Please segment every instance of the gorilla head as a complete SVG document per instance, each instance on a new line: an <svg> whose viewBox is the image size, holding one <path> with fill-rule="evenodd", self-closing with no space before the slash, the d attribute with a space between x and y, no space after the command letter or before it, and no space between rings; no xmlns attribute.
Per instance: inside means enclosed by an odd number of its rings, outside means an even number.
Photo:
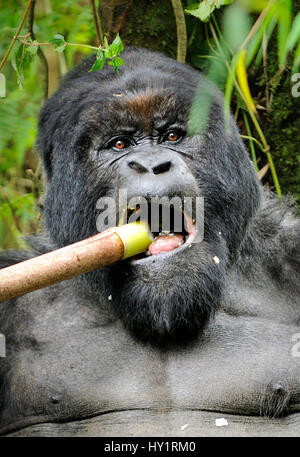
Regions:
<svg viewBox="0 0 300 457"><path fill-rule="evenodd" d="M172 340L188 340L199 334L219 303L227 268L234 262L250 221L259 204L260 189L254 170L232 119L229 133L225 133L222 94L195 70L158 54L129 47L122 55L125 63L117 76L109 65L99 72L88 73L94 57L87 60L67 76L56 93L46 104L41 112L39 144L46 175L47 185L44 208L45 223L53 242L60 247L96 234L97 202L100 197L109 196L117 199L121 187L127 189L128 197L141 196L148 200L152 197L204 197L204 240L199 243L186 242L189 235L184 233L159 239L150 251L154 254L124 261L103 270L92 272L80 278L93 294L103 300L112 295L111 307L128 329L140 338L158 342ZM193 135L188 134L189 112L197 90L198 94L212 94L209 119L205 126ZM174 250L174 240L181 246Z"/></svg>

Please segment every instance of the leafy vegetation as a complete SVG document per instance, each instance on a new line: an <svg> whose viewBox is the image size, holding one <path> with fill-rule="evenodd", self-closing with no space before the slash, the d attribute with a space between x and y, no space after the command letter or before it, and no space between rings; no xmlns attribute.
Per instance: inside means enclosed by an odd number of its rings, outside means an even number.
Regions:
<svg viewBox="0 0 300 457"><path fill-rule="evenodd" d="M191 5L190 8L189 8L185 10L187 14L190 14L201 20L202 22L206 22L210 20L212 13L217 9L225 5L231 4L234 0L218 0L220 1L212 0L208 0L206 1L202 1L197 5Z"/></svg>

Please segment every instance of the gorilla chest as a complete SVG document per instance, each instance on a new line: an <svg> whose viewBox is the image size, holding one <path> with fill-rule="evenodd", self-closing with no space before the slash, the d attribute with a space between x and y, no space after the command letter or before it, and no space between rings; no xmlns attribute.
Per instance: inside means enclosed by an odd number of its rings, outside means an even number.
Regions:
<svg viewBox="0 0 300 457"><path fill-rule="evenodd" d="M299 395L299 359L292 356L293 346L292 335L297 331L289 326L277 324L261 319L229 316L220 312L200 340L188 346L159 349L149 345L144 345L133 340L118 322L100 326L65 325L54 330L48 322L48 332L39 325L35 335L36 341L34 348L21 352L16 360L12 361L12 370L8 378L9 389L16 397L12 403L15 419L21 414L29 418L39 416L48 420L75 420L113 411L142 410L207 410L249 415L259 415L269 408L293 408Z"/></svg>

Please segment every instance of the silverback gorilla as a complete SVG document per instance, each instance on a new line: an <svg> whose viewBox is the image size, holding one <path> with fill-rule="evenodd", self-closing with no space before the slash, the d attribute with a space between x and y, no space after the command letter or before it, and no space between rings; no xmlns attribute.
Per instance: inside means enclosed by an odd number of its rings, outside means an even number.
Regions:
<svg viewBox="0 0 300 457"><path fill-rule="evenodd" d="M179 248L121 262L0 305L0 332L6 336L7 356L0 359L0 434L6 436L132 436L140 435L229 436L300 436L300 338L299 268L300 264L300 224L293 214L293 204L288 198L278 199L265 191L258 180L233 120L229 133L224 132L223 97L198 71L155 53L129 47L123 54L125 63L117 76L108 65L101 71L89 72L94 56L66 75L58 90L43 107L40 118L38 147L44 167L46 184L43 213L45 228L43 235L30 238L31 251L2 253L0 266L4 267L96 234L97 200L105 195L117 199L120 187L126 187L129 196L204 197L204 240L199 243L182 242ZM190 109L198 86L203 93L212 92L213 100L206 129L192 136L187 133ZM215 419L227 418L228 426L216 427Z"/></svg>

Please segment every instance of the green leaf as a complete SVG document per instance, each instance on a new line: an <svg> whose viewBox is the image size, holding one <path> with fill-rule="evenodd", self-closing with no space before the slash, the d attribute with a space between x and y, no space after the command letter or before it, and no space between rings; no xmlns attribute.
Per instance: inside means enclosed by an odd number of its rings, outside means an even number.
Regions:
<svg viewBox="0 0 300 457"><path fill-rule="evenodd" d="M296 72L298 69L300 65L300 42L299 42L295 52L293 67L293 72Z"/></svg>
<svg viewBox="0 0 300 457"><path fill-rule="evenodd" d="M119 73L118 68L118 67L123 65L124 63L123 59L119 57L115 57L111 59L112 60L107 63L112 66L113 66L114 70L117 74Z"/></svg>
<svg viewBox="0 0 300 457"><path fill-rule="evenodd" d="M110 58L110 59L114 57L113 50L108 47L108 48L104 50L104 54L106 58Z"/></svg>
<svg viewBox="0 0 300 457"><path fill-rule="evenodd" d="M120 38L119 34L118 33L116 37L114 40L111 45L108 45L107 39L105 42L105 51L104 49L105 57L111 59L112 59L118 56L124 50L124 46Z"/></svg>
<svg viewBox="0 0 300 457"><path fill-rule="evenodd" d="M277 17L275 16L273 17L272 17L271 21L267 28L265 32L266 46L267 47L271 37L273 33L277 23ZM263 58L264 47L261 45L256 57L255 62L254 61L255 66L259 66L260 65ZM248 59L246 59L246 65L248 68Z"/></svg>
<svg viewBox="0 0 300 457"><path fill-rule="evenodd" d="M63 52L66 47L67 44L63 36L59 34L56 34L53 38L48 41L54 46L54 50L59 53Z"/></svg>
<svg viewBox="0 0 300 457"><path fill-rule="evenodd" d="M109 48L109 44L106 36L104 36L104 46L107 51Z"/></svg>
<svg viewBox="0 0 300 457"><path fill-rule="evenodd" d="M185 9L185 13L190 14L196 17L202 21L202 22L206 22L210 20L210 16L214 11L214 10L219 8L225 5L231 4L234 0L202 0L199 5L196 9Z"/></svg>
<svg viewBox="0 0 300 457"><path fill-rule="evenodd" d="M256 114L256 107L251 94L250 89L248 82L248 77L245 64L247 51L246 49L241 49L238 53L237 63L236 68L236 73L238 82L245 102L247 106L248 110L254 114Z"/></svg>
<svg viewBox="0 0 300 457"><path fill-rule="evenodd" d="M268 14L261 25L259 29L250 42L248 46L248 52L246 60L246 68L250 65L258 51L262 49L261 45L263 38L264 33L267 29L267 35L268 39L269 39L276 25L277 21L277 15L273 16L272 14Z"/></svg>
<svg viewBox="0 0 300 457"><path fill-rule="evenodd" d="M223 87L227 76L227 69L224 60L218 59L213 59L207 76L209 81L200 80L195 95L190 112L188 123L188 135L200 135L204 134L209 124L210 113L213 100L215 96L215 88L216 84L219 88Z"/></svg>
<svg viewBox="0 0 300 457"><path fill-rule="evenodd" d="M24 70L28 69L32 61L34 56L28 50L28 46L25 45L21 43L13 56L11 62L12 66L16 72L18 77L18 83L21 89L22 89L24 80Z"/></svg>
<svg viewBox="0 0 300 457"><path fill-rule="evenodd" d="M291 0L280 0L278 3L278 8L280 9L280 13L278 16L278 48L279 64L284 65L286 60L287 52L287 41L290 29L292 17L292 4Z"/></svg>
<svg viewBox="0 0 300 457"><path fill-rule="evenodd" d="M293 49L299 39L300 35L300 11L296 16L293 22L292 28L290 32L288 37L286 46L289 51Z"/></svg>
<svg viewBox="0 0 300 457"><path fill-rule="evenodd" d="M235 54L232 59L225 86L224 104L225 126L227 132L229 132L230 126L230 108L233 89L234 87L236 70L238 59L238 54Z"/></svg>
<svg viewBox="0 0 300 457"><path fill-rule="evenodd" d="M104 56L104 51L100 46L98 50L97 51L96 56L99 60L100 59Z"/></svg>
<svg viewBox="0 0 300 457"><path fill-rule="evenodd" d="M98 50L96 59L92 67L89 71L90 72L97 71L101 70L104 66L106 61L106 58L103 52L104 51Z"/></svg>
<svg viewBox="0 0 300 457"><path fill-rule="evenodd" d="M118 57L115 57L108 63L111 64L118 66L118 67L123 65L124 64L124 60L122 58Z"/></svg>
<svg viewBox="0 0 300 457"><path fill-rule="evenodd" d="M37 45L31 46L33 45L30 45L26 47L26 52L27 52L33 56L35 56L37 54L38 50L38 46ZM31 42L34 44L37 44L38 42L36 40Z"/></svg>
<svg viewBox="0 0 300 457"><path fill-rule="evenodd" d="M119 34L119 32L113 41L109 48L113 51L113 54L118 56L124 49L124 46L120 37Z"/></svg>
<svg viewBox="0 0 300 457"><path fill-rule="evenodd" d="M19 87L22 88L23 86L24 79L22 61L23 61L23 57L25 46L22 44L20 44L17 49L12 58L12 59L11 63L13 68L16 72L17 74Z"/></svg>
<svg viewBox="0 0 300 457"><path fill-rule="evenodd" d="M251 25L251 21L250 16L245 9L238 4L234 4L229 8L225 10L224 15L223 24L225 41L229 44L230 48L235 52L237 51L250 31Z"/></svg>

